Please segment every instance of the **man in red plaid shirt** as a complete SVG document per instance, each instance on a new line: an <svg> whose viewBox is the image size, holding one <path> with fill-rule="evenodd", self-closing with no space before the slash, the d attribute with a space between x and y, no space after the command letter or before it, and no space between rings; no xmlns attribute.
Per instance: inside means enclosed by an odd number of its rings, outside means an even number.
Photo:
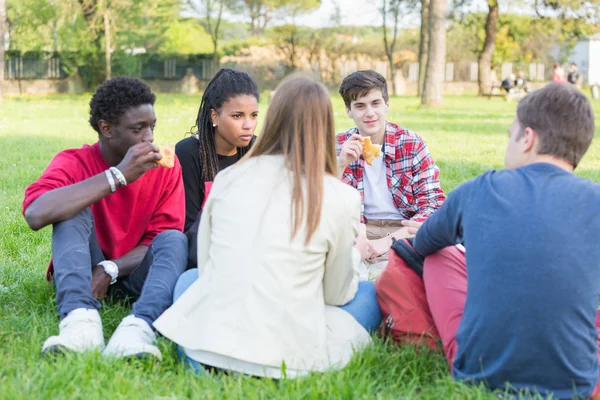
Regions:
<svg viewBox="0 0 600 400"><path fill-rule="evenodd" d="M445 198L438 179L439 171L433 160L425 143L418 135L385 120L389 107L389 98L385 78L375 71L367 70L353 73L344 79L339 91L344 100L348 116L354 120L356 127L337 135L338 170L342 181L348 183L359 191L363 200L362 209L362 220L367 224L367 235L371 245L371 256L367 263L374 264L387 261L387 254L394 240L409 237L408 229L402 225L401 221L406 220L424 221L430 214L441 206ZM382 146L382 156L376 158L371 165L366 164L362 156L362 138L370 137L373 144Z"/></svg>

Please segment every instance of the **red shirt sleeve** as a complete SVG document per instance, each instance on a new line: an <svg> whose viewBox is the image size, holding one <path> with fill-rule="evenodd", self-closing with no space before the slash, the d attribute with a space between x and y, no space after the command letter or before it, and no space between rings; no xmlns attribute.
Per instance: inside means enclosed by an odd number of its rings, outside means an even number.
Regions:
<svg viewBox="0 0 600 400"><path fill-rule="evenodd" d="M149 246L154 238L160 233L164 231L174 229L182 232L184 227L185 217L185 195L182 176L181 166L177 157L175 157L175 164L170 173L164 188L156 189L161 192L161 197L152 215L146 231L139 244Z"/></svg>
<svg viewBox="0 0 600 400"><path fill-rule="evenodd" d="M77 183L80 179L78 172L80 169L78 165L79 161L72 151L67 150L56 155L38 179L26 188L22 211L24 215L26 209L38 198L49 191Z"/></svg>

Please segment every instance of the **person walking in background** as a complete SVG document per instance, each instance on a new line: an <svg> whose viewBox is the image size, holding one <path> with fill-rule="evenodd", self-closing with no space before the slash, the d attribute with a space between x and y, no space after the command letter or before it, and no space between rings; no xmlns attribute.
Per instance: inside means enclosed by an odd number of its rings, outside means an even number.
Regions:
<svg viewBox="0 0 600 400"><path fill-rule="evenodd" d="M554 68L552 74L552 81L556 83L563 83L567 82L566 73L564 69L561 65L557 63L557 64L554 65Z"/></svg>
<svg viewBox="0 0 600 400"><path fill-rule="evenodd" d="M570 69L568 74L567 77L568 82L579 87L580 86L582 82L582 78L580 72L579 74L578 68L576 63L571 63L570 65Z"/></svg>

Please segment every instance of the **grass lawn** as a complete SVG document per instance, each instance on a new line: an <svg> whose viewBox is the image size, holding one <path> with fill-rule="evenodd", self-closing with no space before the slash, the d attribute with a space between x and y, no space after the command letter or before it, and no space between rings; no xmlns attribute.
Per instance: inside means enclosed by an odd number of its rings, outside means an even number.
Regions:
<svg viewBox="0 0 600 400"><path fill-rule="evenodd" d="M126 363L104 359L98 354L67 356L54 360L41 358L41 345L47 337L58 332L58 318L55 306L53 287L45 282L44 273L50 254L50 227L38 232L30 231L21 215L21 204L25 187L40 175L55 153L65 148L80 147L82 143L92 143L98 138L87 122L89 96L16 99L0 103L0 200L0 399L69 398L97 399L141 398L154 399L212 398L269 398L294 399L305 398L344 399L369 398L491 399L496 397L484 389L468 387L451 381L443 355L409 347L399 347L379 341L362 354L356 356L349 366L341 371L276 383L268 380L225 376L197 377L178 362L174 345L161 338L160 343L164 358L161 364L138 361ZM490 100L471 97L448 97L445 109L432 111L420 109L417 98L393 98L388 119L417 132L424 138L441 170L441 182L446 191L490 168L501 168L507 136L506 132L517 106L497 99ZM182 138L194 123L200 97L159 95L156 110L158 121L155 137L157 143L173 143ZM598 137L578 169L578 174L600 183L600 142ZM124 306L108 300L101 309L106 341L127 311ZM338 131L350 128L353 122L345 115L342 99L335 96L334 103ZM260 108L263 116L267 105L263 103ZM596 113L600 114L600 104L595 104Z"/></svg>

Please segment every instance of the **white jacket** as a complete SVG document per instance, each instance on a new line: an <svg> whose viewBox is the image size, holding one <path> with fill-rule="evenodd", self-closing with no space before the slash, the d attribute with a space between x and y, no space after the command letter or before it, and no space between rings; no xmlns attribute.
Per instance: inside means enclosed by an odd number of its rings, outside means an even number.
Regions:
<svg viewBox="0 0 600 400"><path fill-rule="evenodd" d="M200 277L154 324L158 331L184 348L190 357L207 352L252 364L280 369L283 362L288 369L302 371L335 369L343 367L350 359L354 348L360 348L371 341L369 334L350 314L335 306L344 305L354 298L358 287L360 256L354 246L359 227L361 199L357 191L332 176L325 177L322 210L320 223L309 244L305 245L305 228L301 228L295 238L291 241L291 172L285 168L282 156L260 156L238 163L217 176L202 215L198 237L198 269Z"/></svg>

